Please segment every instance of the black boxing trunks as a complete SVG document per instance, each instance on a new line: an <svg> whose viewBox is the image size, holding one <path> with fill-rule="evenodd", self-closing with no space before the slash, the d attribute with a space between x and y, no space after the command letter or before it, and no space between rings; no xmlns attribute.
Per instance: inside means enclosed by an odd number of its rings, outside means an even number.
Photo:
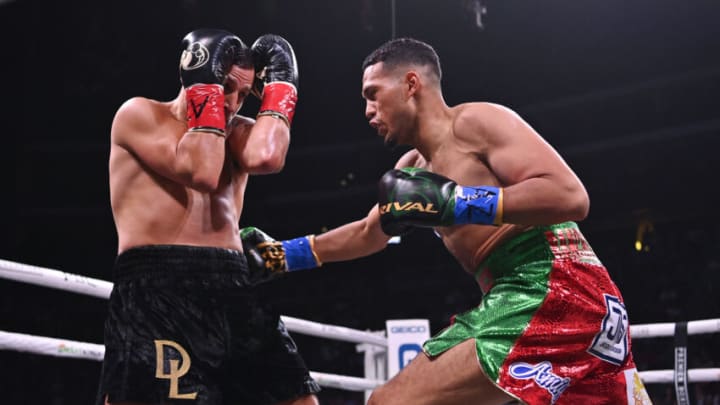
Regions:
<svg viewBox="0 0 720 405"><path fill-rule="evenodd" d="M312 378L292 339L287 332L278 313L258 298L251 287L246 259L242 252L226 249L190 246L158 245L130 249L118 256L113 271L114 283L104 330L105 352L97 400L98 405L103 404L106 397L110 403L127 401L154 404L212 405L271 404L317 392L321 389Z"/></svg>

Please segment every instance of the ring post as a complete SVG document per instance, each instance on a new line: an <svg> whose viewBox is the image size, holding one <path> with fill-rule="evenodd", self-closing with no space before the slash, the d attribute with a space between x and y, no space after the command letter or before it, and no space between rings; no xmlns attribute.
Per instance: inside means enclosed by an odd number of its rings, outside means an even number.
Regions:
<svg viewBox="0 0 720 405"><path fill-rule="evenodd" d="M386 327L388 339L387 360L387 378L391 378L409 363L417 355L422 352L422 346L424 342L430 338L430 331L429 320L425 319L406 319L404 320L390 320L386 321Z"/></svg>
<svg viewBox="0 0 720 405"><path fill-rule="evenodd" d="M369 380L387 381L387 348L372 344L366 343L361 343L356 346L357 352L362 352L364 355L364 377ZM372 392L372 388L364 391L364 403L367 403ZM385 335L385 331L381 331L377 333L384 337Z"/></svg>

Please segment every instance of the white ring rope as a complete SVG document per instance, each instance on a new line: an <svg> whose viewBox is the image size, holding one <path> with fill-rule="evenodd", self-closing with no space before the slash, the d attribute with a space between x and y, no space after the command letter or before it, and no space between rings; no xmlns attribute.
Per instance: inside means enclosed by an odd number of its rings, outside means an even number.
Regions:
<svg viewBox="0 0 720 405"><path fill-rule="evenodd" d="M63 357L94 360L99 361L103 360L105 350L104 345L81 342L70 340L51 338L11 332L0 331L0 349L17 351L59 357Z"/></svg>
<svg viewBox="0 0 720 405"><path fill-rule="evenodd" d="M371 332L363 331L340 326L328 325L282 315L281 318L288 330L307 335L357 343L367 343L384 347L388 347L387 338L381 335Z"/></svg>
<svg viewBox="0 0 720 405"><path fill-rule="evenodd" d="M105 350L103 345L17 333L0 331L0 350L11 350L51 356L94 360L102 362ZM380 385L383 381L315 372L310 373L322 386L357 391L370 390ZM688 379L690 383L720 381L720 368L707 368L703 369L688 369ZM662 370L640 371L639 374L644 383L673 383L674 370Z"/></svg>
<svg viewBox="0 0 720 405"><path fill-rule="evenodd" d="M702 369L688 369L688 383L713 382L720 381L720 368L704 368ZM674 370L670 369L665 370L657 370L639 371L638 373L644 384L657 383L674 383Z"/></svg>
<svg viewBox="0 0 720 405"><path fill-rule="evenodd" d="M113 283L52 269L24 264L0 259L0 277L16 281L108 299L112 290ZM46 355L99 360L96 355L102 360L105 346L96 344L13 333L0 331L0 348ZM281 318L288 330L307 335L350 342L369 344L387 348L387 338L381 334L338 326L323 324L282 315ZM378 380L322 373L311 371L312 375L320 385L333 388L339 388L354 391L362 391L371 390L382 383Z"/></svg>
<svg viewBox="0 0 720 405"><path fill-rule="evenodd" d="M110 295L113 283L47 268L24 264L0 259L0 277L13 280L107 299ZM0 331L0 349L6 349L53 356L99 360L103 360L104 350L103 345ZM365 343L387 348L387 338L381 334L314 322L282 315L282 319L289 331L308 335L358 343ZM311 371L311 375L323 386L354 391L364 391L371 390L384 382L379 380L329 374ZM675 332L675 323L631 324L632 337L636 339L656 337L673 336ZM688 335L715 333L720 332L720 318L686 322ZM688 382L701 382L720 381L720 368L688 369ZM672 383L674 379L674 370L652 370L638 372L644 383Z"/></svg>
<svg viewBox="0 0 720 405"><path fill-rule="evenodd" d="M0 331L0 350L10 350L50 356L103 361L105 349L103 345L69 340ZM383 383L382 381L310 371L311 376L321 385L326 387L337 388L353 391L362 391L371 390Z"/></svg>
<svg viewBox="0 0 720 405"><path fill-rule="evenodd" d="M0 259L0 277L26 283L47 287L108 299L114 283L47 268L29 265ZM387 339L372 332L364 331L338 326L328 325L286 316L280 317L290 331L308 335L357 343L367 343L387 347Z"/></svg>
<svg viewBox="0 0 720 405"><path fill-rule="evenodd" d="M91 278L47 268L29 265L0 259L0 277L21 282L43 286L107 299L109 298L113 285L111 282Z"/></svg>
<svg viewBox="0 0 720 405"><path fill-rule="evenodd" d="M656 323L654 324L641 324L631 325L631 333L632 339L636 339L675 336L675 323ZM687 322L687 334L690 335L716 333L720 332L720 318L692 321Z"/></svg>

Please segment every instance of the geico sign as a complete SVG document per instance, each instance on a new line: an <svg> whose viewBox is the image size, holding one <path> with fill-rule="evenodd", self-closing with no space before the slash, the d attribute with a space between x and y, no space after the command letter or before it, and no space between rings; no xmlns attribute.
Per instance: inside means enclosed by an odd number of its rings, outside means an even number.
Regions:
<svg viewBox="0 0 720 405"><path fill-rule="evenodd" d="M390 328L391 333L422 333L427 331L427 327L420 325L418 326L394 326Z"/></svg>

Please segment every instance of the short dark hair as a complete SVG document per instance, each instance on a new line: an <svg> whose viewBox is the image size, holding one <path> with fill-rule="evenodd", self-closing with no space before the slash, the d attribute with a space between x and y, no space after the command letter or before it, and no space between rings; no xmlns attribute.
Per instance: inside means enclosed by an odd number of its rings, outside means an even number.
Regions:
<svg viewBox="0 0 720 405"><path fill-rule="evenodd" d="M369 66L381 62L391 68L406 64L415 64L429 67L440 81L442 74L439 58L434 48L430 45L422 41L411 38L398 38L386 42L369 54L363 62L362 67L363 72Z"/></svg>

